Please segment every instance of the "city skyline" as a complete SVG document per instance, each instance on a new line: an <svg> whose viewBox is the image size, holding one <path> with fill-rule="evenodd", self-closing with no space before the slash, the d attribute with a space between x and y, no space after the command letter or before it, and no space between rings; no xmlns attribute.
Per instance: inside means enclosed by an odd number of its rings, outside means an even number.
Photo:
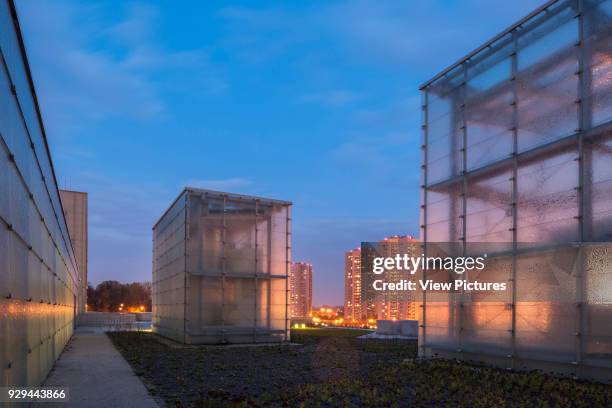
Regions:
<svg viewBox="0 0 612 408"><path fill-rule="evenodd" d="M411 235L392 235L373 242L363 242L361 247L354 248L345 252L344 293L344 304L345 318L348 323L359 325L372 322L377 319L388 320L402 320L407 319L418 320L417 300L414 293L404 293L396 291L377 292L374 288L373 284L376 279L380 279L381 275L375 274L372 269L372 258L376 256L393 256L397 254L413 254L420 251L419 241ZM386 280L394 282L406 278L400 270L390 270L383 276Z"/></svg>
<svg viewBox="0 0 612 408"><path fill-rule="evenodd" d="M314 281L314 304L338 304L342 302L343 252L363 241L374 241L393 234L418 234L418 207L420 119L418 84L532 10L539 2L431 2L406 5L375 2L317 2L308 6L252 3L242 5L190 3L178 8L170 4L146 5L136 2L116 6L109 3L67 1L41 2L18 1L17 7L60 187L89 192L90 231L89 278L94 284L110 278L126 282L151 280L151 225L179 189L188 185L233 192L286 198L294 202L294 259L309 259L317 271ZM411 40L426 32L430 39L427 49ZM204 162L205 155L216 158Z"/></svg>

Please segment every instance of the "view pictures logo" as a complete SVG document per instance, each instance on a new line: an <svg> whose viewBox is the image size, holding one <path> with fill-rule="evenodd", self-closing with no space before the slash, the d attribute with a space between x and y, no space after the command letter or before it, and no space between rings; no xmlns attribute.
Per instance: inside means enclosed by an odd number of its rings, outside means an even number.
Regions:
<svg viewBox="0 0 612 408"><path fill-rule="evenodd" d="M387 271L404 271L414 275L418 269L445 271L452 271L460 275L472 270L482 271L485 267L485 261L487 254L477 257L465 256L467 257L427 257L423 254L417 257L410 256L407 254L397 254L393 257L374 257L372 263L372 272L377 275L382 274Z"/></svg>

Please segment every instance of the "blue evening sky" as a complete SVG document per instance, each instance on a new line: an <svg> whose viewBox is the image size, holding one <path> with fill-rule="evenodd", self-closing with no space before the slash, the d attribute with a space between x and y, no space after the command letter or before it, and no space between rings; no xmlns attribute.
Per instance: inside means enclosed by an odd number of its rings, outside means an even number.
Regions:
<svg viewBox="0 0 612 408"><path fill-rule="evenodd" d="M438 1L434 0L269 2L175 1L146 2L35 0L18 0L18 9L55 166L61 187L89 192L89 279L94 285L109 278L125 282L151 280L151 226L185 185L290 200L294 202L293 259L314 263L314 304L342 304L344 251L391 234L418 234L420 115L418 85L540 5L543 0L484 0Z"/></svg>

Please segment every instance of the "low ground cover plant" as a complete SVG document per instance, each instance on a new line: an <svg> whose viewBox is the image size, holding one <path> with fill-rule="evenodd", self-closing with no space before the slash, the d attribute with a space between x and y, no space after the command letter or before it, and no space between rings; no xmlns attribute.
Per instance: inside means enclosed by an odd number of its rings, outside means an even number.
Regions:
<svg viewBox="0 0 612 408"><path fill-rule="evenodd" d="M108 333L113 342L154 395L164 400L169 407L268 407L272 406L337 407L353 406L398 407L612 407L612 386L558 378L537 372L513 372L443 360L424 361L417 359L417 345L415 341L397 340L359 339L364 331L335 329L293 329L292 341L298 345L237 347L184 347L170 345L151 333L127 332Z"/></svg>

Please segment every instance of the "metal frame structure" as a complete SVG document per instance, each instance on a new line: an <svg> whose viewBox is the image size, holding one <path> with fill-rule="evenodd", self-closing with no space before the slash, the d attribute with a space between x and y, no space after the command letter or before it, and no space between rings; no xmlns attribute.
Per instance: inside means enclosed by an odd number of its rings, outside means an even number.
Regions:
<svg viewBox="0 0 612 408"><path fill-rule="evenodd" d="M291 258L291 202L192 188L186 188L153 227L153 330L161 335L188 344L210 344L287 341L289 332L288 295L288 277Z"/></svg>
<svg viewBox="0 0 612 408"><path fill-rule="evenodd" d="M509 368L543 368L580 377L612 381L612 327L604 321L612 319L612 253L609 243L612 239L612 211L608 208L612 195L612 1L608 0L551 0L421 86L423 114L421 236L426 251L433 242L455 242L469 252L472 243L507 243L506 250L499 252L499 276L509 282L508 298L494 303L476 302L459 292L436 304L431 294L423 292L419 343L422 357L440 355L490 363ZM547 274L558 280L558 294L548 282L527 290L528 282ZM559 276L558 258L568 256L572 266L563 265L568 276ZM576 320L568 329L567 319Z"/></svg>

